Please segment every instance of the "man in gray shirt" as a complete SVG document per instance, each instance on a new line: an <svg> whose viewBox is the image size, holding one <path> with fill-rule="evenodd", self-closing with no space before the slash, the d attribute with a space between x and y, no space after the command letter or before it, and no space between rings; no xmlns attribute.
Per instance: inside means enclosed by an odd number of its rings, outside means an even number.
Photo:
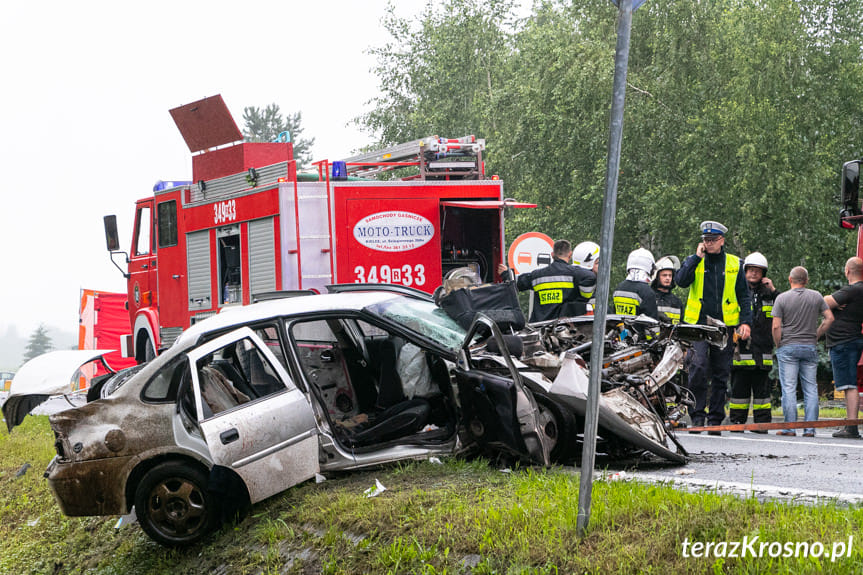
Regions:
<svg viewBox="0 0 863 575"><path fill-rule="evenodd" d="M804 405L805 421L817 421L819 408L816 378L818 356L816 348L817 339L825 332L833 321L833 315L820 293L805 287L808 282L808 272L803 266L797 266L791 270L789 277L790 290L779 295L774 302L772 331L776 349L782 394L783 415L786 422L797 422L797 381L799 376L804 395ZM815 428L805 428L803 436L815 437ZM796 436L795 430L780 430L778 435ZM823 321L818 325L818 315L823 315Z"/></svg>

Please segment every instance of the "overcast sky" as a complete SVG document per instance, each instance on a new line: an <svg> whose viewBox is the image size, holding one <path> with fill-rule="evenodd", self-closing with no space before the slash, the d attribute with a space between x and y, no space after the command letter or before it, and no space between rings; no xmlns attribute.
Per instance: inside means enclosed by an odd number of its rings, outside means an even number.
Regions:
<svg viewBox="0 0 863 575"><path fill-rule="evenodd" d="M3 174L0 231L3 271L0 283L0 334L13 324L24 337L41 323L68 331L76 331L80 288L125 292L125 281L109 260L104 239L102 216L116 213L122 246L129 247L134 201L149 195L156 180L191 180L191 155L167 110L220 93L242 129L242 108L277 103L284 112L302 111L305 137L315 137L314 159L340 159L367 142L370 137L345 124L368 108L366 104L376 93L377 80L369 71L375 60L364 51L389 39L380 24L387 0L261 1L226 2L220 1L75 2L50 0L46 2L6 2L0 20L0 51L3 55L1 105L3 113L0 165ZM407 17L420 12L425 1L397 0L397 14Z"/></svg>

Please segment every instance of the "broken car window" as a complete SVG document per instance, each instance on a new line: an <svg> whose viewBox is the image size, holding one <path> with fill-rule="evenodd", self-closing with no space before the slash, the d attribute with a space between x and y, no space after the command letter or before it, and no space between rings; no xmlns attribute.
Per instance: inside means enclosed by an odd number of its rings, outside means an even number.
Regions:
<svg viewBox="0 0 863 575"><path fill-rule="evenodd" d="M172 400L176 397L177 390L184 374L188 372L188 362L185 355L181 355L174 361L160 369L146 385L142 393L142 398L146 401L154 402Z"/></svg>
<svg viewBox="0 0 863 575"><path fill-rule="evenodd" d="M384 330L359 319L356 323L360 328L363 334L368 337L385 337L389 334Z"/></svg>
<svg viewBox="0 0 863 575"><path fill-rule="evenodd" d="M268 349L272 352L285 369L288 369L287 361L284 354L279 336L277 327L270 325L271 326L256 327L254 331L266 345Z"/></svg>
<svg viewBox="0 0 863 575"><path fill-rule="evenodd" d="M466 332L441 309L431 302L416 299L398 298L370 306L366 311L403 325L426 338L454 351L458 350L463 342Z"/></svg>
<svg viewBox="0 0 863 575"><path fill-rule="evenodd" d="M286 390L286 383L282 382L271 364L254 343L247 337L228 345L200 359L196 366L205 416L214 415L242 404Z"/></svg>

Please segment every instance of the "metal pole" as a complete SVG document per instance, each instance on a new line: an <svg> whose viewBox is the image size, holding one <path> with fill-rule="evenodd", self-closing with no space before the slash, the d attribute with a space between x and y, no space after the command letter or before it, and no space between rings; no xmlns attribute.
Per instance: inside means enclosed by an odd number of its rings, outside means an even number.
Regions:
<svg viewBox="0 0 863 575"><path fill-rule="evenodd" d="M601 234L601 254L599 266L593 328L587 404L580 478L580 485L577 521L577 532L580 538L586 534L590 513L598 420L598 407L605 332L616 209L616 203L626 83L632 15L632 0L620 0L619 7L616 51L607 164L606 195L603 207Z"/></svg>

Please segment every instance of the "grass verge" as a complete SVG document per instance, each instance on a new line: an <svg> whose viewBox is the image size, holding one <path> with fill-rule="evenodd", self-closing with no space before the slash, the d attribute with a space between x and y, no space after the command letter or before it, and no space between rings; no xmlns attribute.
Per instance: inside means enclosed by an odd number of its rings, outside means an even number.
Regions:
<svg viewBox="0 0 863 575"><path fill-rule="evenodd" d="M846 419L846 409L843 407L829 407L821 405L819 409L819 419ZM783 416L783 412L781 407L774 407L771 411L772 416L779 419L774 421L781 421ZM802 421L805 417L804 409L800 406L798 409L798 419Z"/></svg>
<svg viewBox="0 0 863 575"><path fill-rule="evenodd" d="M565 573L858 573L863 555L863 509L832 504L806 506L707 493L685 493L666 486L601 480L594 485L590 533L580 542L576 535L579 476L566 469L524 469L505 474L480 461L448 460L442 465L420 462L333 476L319 485L309 481L255 506L245 520L224 526L200 545L181 550L165 549L149 540L135 524L115 531L116 518L66 518L61 515L41 474L52 455L52 437L45 417L30 417L13 433L0 436L0 573L47 573L130 574L161 573L272 574L281 573L372 574L515 573L557 574ZM816 551L816 542L830 552L850 538L852 543L839 558L802 556L800 543ZM731 546L756 539L752 549L763 556L729 557ZM388 489L376 498L364 498L363 493L377 478ZM694 542L715 546L708 557L692 557ZM32 466L19 476L25 462Z"/></svg>

